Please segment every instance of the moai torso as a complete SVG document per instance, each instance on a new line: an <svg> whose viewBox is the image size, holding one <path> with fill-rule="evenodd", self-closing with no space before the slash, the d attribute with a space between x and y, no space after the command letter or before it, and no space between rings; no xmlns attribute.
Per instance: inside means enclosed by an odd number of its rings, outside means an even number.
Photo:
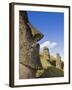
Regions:
<svg viewBox="0 0 72 90"><path fill-rule="evenodd" d="M62 69L61 68L61 57L57 52L56 59L56 68Z"/></svg>
<svg viewBox="0 0 72 90"><path fill-rule="evenodd" d="M27 19L25 22L24 20L28 18L24 18L22 14L24 12L20 12L19 17L19 57L20 69L19 73L20 71L20 79L28 78L32 78L35 77L35 73L33 73L37 71L36 70L40 67L41 67L40 59L39 54L39 44L37 44L37 43L34 39L32 34L31 29L28 25L27 23L28 23Z"/></svg>
<svg viewBox="0 0 72 90"><path fill-rule="evenodd" d="M45 60L50 61L50 54L49 49L45 47L43 51L44 57Z"/></svg>

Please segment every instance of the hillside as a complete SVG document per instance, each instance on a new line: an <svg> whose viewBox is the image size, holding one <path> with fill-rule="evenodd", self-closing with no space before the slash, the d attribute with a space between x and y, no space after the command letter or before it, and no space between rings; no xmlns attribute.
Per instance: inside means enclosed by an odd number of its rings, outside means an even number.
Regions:
<svg viewBox="0 0 72 90"><path fill-rule="evenodd" d="M40 58L43 69L37 71L36 76L36 77L40 78L44 78L57 77L63 77L64 75L64 71L62 69L56 68L56 67L53 63L52 65L52 60L51 62L47 61L44 59L42 54L40 54ZM53 58L53 57L52 56L52 58ZM53 61L54 61L54 60L53 59Z"/></svg>

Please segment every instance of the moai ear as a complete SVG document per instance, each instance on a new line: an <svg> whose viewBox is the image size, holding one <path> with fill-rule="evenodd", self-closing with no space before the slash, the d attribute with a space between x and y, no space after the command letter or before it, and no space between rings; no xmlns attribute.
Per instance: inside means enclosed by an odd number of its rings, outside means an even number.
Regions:
<svg viewBox="0 0 72 90"><path fill-rule="evenodd" d="M45 36L33 26L32 25L31 23L27 23L31 29L32 33L33 36L35 41L38 41L40 40Z"/></svg>

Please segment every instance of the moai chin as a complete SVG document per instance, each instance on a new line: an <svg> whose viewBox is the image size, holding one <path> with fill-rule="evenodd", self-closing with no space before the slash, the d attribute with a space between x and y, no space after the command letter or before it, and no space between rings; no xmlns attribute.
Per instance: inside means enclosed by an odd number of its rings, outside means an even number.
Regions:
<svg viewBox="0 0 72 90"><path fill-rule="evenodd" d="M36 30L31 24L28 19L27 12L20 11L19 14L19 78L22 79L34 78L35 76L36 70L39 70L37 69L42 68L40 61L39 51L40 45L36 42L43 38L43 34Z"/></svg>
<svg viewBox="0 0 72 90"><path fill-rule="evenodd" d="M61 68L61 57L58 52L56 55L56 68L62 69Z"/></svg>
<svg viewBox="0 0 72 90"><path fill-rule="evenodd" d="M45 47L44 48L43 52L44 56L44 60L50 61L50 55L49 48Z"/></svg>

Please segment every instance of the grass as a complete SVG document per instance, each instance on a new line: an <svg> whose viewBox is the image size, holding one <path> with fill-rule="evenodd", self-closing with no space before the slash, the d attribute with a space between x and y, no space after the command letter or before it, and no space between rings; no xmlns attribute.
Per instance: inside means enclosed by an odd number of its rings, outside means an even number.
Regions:
<svg viewBox="0 0 72 90"><path fill-rule="evenodd" d="M64 72L61 70L57 68L52 66L53 67L49 67L46 69L44 71L40 77L44 78L55 77L63 77L64 76Z"/></svg>
<svg viewBox="0 0 72 90"><path fill-rule="evenodd" d="M64 73L62 69L59 69L54 66L49 62L45 60L44 61L43 55L40 54L40 58L43 69L41 70L37 70L36 77L39 78L44 78L57 77L63 77L64 75Z"/></svg>

